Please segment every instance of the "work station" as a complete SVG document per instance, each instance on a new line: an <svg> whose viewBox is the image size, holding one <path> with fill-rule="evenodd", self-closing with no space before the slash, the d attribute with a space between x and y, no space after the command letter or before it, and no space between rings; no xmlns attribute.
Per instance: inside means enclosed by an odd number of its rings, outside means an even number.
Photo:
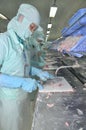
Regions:
<svg viewBox="0 0 86 130"><path fill-rule="evenodd" d="M84 0L27 0L3 0L0 5L0 130L86 130L86 1Z"/></svg>

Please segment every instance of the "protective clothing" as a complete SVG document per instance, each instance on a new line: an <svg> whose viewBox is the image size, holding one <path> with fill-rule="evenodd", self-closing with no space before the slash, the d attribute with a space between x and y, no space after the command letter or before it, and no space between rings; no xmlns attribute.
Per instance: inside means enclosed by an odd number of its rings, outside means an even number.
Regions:
<svg viewBox="0 0 86 130"><path fill-rule="evenodd" d="M29 17L28 19L28 23L25 15L28 13L24 10L24 14L22 14L23 12L23 10L22 9L22 13L17 14L9 23L7 28L7 32L4 33L0 35L0 70L1 74L7 74L5 75L15 76L23 78L26 77L26 80L29 78L30 68L30 64L28 56L29 54L27 53L29 53L24 42L26 37L28 27L30 23L34 22L39 21L39 16L36 18L38 19L37 21L35 16L34 18L34 13L35 15L36 11L33 6L27 5L27 6L31 7L30 10L28 9L29 13L28 14L31 18L31 22ZM31 119L30 102L29 93L28 93L23 90L24 89L27 91L27 82L25 81L23 85L21 88L6 88L4 85L3 88L0 84L0 130L31 130ZM23 20L25 21L21 21L21 23L18 22L18 18L22 15L24 15ZM32 84L31 85L32 80L30 81L29 79L31 86L36 85L34 80ZM30 37L31 33L28 33L28 37ZM35 86L33 86L30 91L32 91L32 88L36 89L35 88ZM31 10L33 10L32 15L31 14ZM26 5L22 7L24 7L26 8ZM30 16L29 14L30 12ZM24 88L22 89L22 87ZM29 86L29 83L28 84Z"/></svg>
<svg viewBox="0 0 86 130"><path fill-rule="evenodd" d="M43 31L41 27L39 27L32 35L32 36L35 40L39 40L43 42L45 37Z"/></svg>
<svg viewBox="0 0 86 130"><path fill-rule="evenodd" d="M36 39L35 38L34 39L32 35L29 39L28 43L30 48L32 49L31 52L35 50L36 52L40 51L40 46Z"/></svg>
<svg viewBox="0 0 86 130"><path fill-rule="evenodd" d="M1 87L11 88L15 88L13 89L17 88L21 88L27 92L31 92L37 89L37 87L40 89L44 88L42 87L43 86L39 84L39 81L38 83L35 79L27 78L22 78L14 76L12 76L1 74L0 77L0 83Z"/></svg>
<svg viewBox="0 0 86 130"><path fill-rule="evenodd" d="M29 42L28 43L31 48L33 48L34 45L35 50L40 51L40 42L38 40L42 41L43 43L44 39L44 35L42 27L39 27L32 35L28 40Z"/></svg>
<svg viewBox="0 0 86 130"><path fill-rule="evenodd" d="M41 48L41 44L40 46L41 42L44 42L44 35L43 30L40 26L32 35L29 40L29 41L28 45L29 43L31 50L31 65L37 67L42 67L46 64L41 54L42 53Z"/></svg>
<svg viewBox="0 0 86 130"><path fill-rule="evenodd" d="M0 87L13 88L17 88L21 87L23 82L23 78L12 76L7 75L3 74L1 74L0 77Z"/></svg>
<svg viewBox="0 0 86 130"><path fill-rule="evenodd" d="M31 92L37 89L37 86L40 90L43 89L43 86L38 82L34 79L29 78L25 78L23 84L22 85L22 89L28 92Z"/></svg>
<svg viewBox="0 0 86 130"><path fill-rule="evenodd" d="M28 93L26 93L23 89L19 88L14 89L6 88L4 85L3 88L0 84L0 117L0 130L26 130L30 129L31 123L32 122L28 122L31 120L30 108L30 99L28 97ZM28 61L26 61L24 57L23 50L24 47L22 45L17 38L15 34L14 36L12 31L11 31L12 33L7 32L3 34L0 35L0 63L1 67L0 72L4 74L10 75L11 76L15 76L24 77L25 64L28 62L28 73L29 71L29 67L30 67L29 63L29 57L28 60ZM9 116L10 114L10 118ZM16 114L13 114L14 113Z"/></svg>
<svg viewBox="0 0 86 130"><path fill-rule="evenodd" d="M10 21L8 25L8 29L12 29L11 28L16 32L18 36L24 40L27 38L29 38L29 36L33 33L28 29L30 24L33 23L35 23L38 27L40 22L40 17L39 13L36 8L31 5L27 4L22 4L19 9L17 15L18 16L16 16ZM18 21L21 17L22 20L20 22ZM32 16L33 14L33 18Z"/></svg>
<svg viewBox="0 0 86 130"><path fill-rule="evenodd" d="M35 55L31 61L32 66L41 68L45 66L46 64L46 63L42 56L38 56L38 54L36 57L36 53Z"/></svg>
<svg viewBox="0 0 86 130"><path fill-rule="evenodd" d="M36 75L37 76L43 81L46 81L48 79L53 79L54 77L54 76L50 74L46 71L42 71L41 69L38 69L34 67L33 68L32 66L31 71L32 76Z"/></svg>
<svg viewBox="0 0 86 130"><path fill-rule="evenodd" d="M24 15L27 20L36 24L39 25L40 21L40 15L37 9L33 6L29 4L21 4L18 10L17 17L21 14ZM32 17L32 15L33 15L33 16Z"/></svg>

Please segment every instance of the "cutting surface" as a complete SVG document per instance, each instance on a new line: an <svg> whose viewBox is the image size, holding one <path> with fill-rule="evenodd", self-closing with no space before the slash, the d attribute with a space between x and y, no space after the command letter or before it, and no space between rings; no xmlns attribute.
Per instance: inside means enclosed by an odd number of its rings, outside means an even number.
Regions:
<svg viewBox="0 0 86 130"><path fill-rule="evenodd" d="M44 86L44 89L43 90L39 90L39 92L44 92L42 93L47 92L62 92L73 91L72 86L66 81L64 77L58 77L47 81L43 86Z"/></svg>
<svg viewBox="0 0 86 130"><path fill-rule="evenodd" d="M77 93L38 93L35 109L34 117L33 121L32 130L86 130L86 94L82 93L81 94Z"/></svg>

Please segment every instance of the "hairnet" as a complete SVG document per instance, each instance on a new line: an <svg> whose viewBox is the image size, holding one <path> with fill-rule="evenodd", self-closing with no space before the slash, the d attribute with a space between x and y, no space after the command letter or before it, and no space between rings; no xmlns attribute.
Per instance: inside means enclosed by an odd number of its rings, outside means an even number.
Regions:
<svg viewBox="0 0 86 130"><path fill-rule="evenodd" d="M30 29L29 28L29 27L31 23L35 23L39 27L40 20L40 16L39 13L35 7L31 5L27 4L21 4L18 10L18 12L16 16L8 23L7 29L10 30L8 29L13 29L20 38L24 40L29 37L30 37L32 33ZM18 21L20 16L23 16L23 18L21 22Z"/></svg>
<svg viewBox="0 0 86 130"><path fill-rule="evenodd" d="M37 24L38 26L40 22L40 16L38 10L33 6L29 4L21 4L18 10L17 16L20 14L24 15L26 19L32 22Z"/></svg>

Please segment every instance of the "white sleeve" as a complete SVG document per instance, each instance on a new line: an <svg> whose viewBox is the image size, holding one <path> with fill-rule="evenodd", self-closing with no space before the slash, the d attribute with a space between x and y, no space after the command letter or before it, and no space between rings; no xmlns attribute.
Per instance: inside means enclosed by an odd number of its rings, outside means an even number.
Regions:
<svg viewBox="0 0 86 130"><path fill-rule="evenodd" d="M0 41L0 65L2 65L5 58L6 52L6 47L5 40L4 42L1 38Z"/></svg>

